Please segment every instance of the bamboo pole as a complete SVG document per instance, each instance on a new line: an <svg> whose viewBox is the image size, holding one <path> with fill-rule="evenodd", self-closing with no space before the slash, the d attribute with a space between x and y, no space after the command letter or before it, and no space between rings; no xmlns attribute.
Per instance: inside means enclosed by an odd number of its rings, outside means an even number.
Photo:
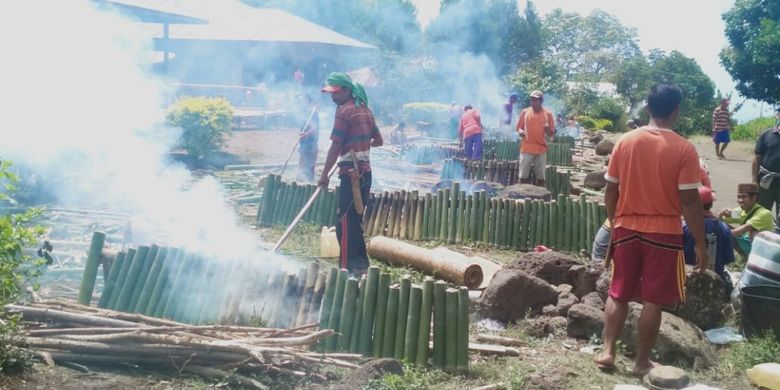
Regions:
<svg viewBox="0 0 780 390"><path fill-rule="evenodd" d="M530 209L528 227L528 250L532 250L537 243L536 232L537 219L538 211L538 206L539 202L536 200L530 200Z"/></svg>
<svg viewBox="0 0 780 390"><path fill-rule="evenodd" d="M422 288L421 307L419 323L419 329L417 333L417 340L416 363L422 366L427 365L429 352L429 346L431 326L431 320L433 301L434 280L430 278L426 278L423 283Z"/></svg>
<svg viewBox="0 0 780 390"><path fill-rule="evenodd" d="M307 269L305 281L298 305L298 310L294 326L301 326L309 323L306 321L308 308L314 292L314 290L319 273L319 264L316 262L310 262Z"/></svg>
<svg viewBox="0 0 780 390"><path fill-rule="evenodd" d="M406 332L404 346L404 359L409 362L412 363L416 362L417 342L417 335L420 325L421 304L422 296L422 288L415 286L411 288L407 318Z"/></svg>
<svg viewBox="0 0 780 390"><path fill-rule="evenodd" d="M345 289L348 276L348 271L345 269L341 269L338 274L336 282L336 286L334 292L333 304L328 324L328 328L338 332L339 329ZM336 350L337 343L338 339L337 334L326 339L325 347L327 352L332 352Z"/></svg>
<svg viewBox="0 0 780 390"><path fill-rule="evenodd" d="M151 264L146 275L146 280L141 285L141 289L139 297L133 311L136 313L145 313L147 307L157 281L160 275L163 264L165 262L168 252L168 248L162 247L158 249L157 254Z"/></svg>
<svg viewBox="0 0 780 390"><path fill-rule="evenodd" d="M77 303L85 305L89 305L91 301L97 274L98 267L100 263L100 256L102 252L105 241L105 233L99 231L95 231L92 236L92 237L80 288Z"/></svg>
<svg viewBox="0 0 780 390"><path fill-rule="evenodd" d="M460 191L460 183L456 181L452 184L450 201L449 220L448 230L447 237L447 242L451 243L455 242L456 231L458 220L458 211Z"/></svg>
<svg viewBox="0 0 780 390"><path fill-rule="evenodd" d="M423 197L419 197L416 201L415 212L414 229L413 238L416 242L422 240L423 236L423 216L425 212L425 202Z"/></svg>
<svg viewBox="0 0 780 390"><path fill-rule="evenodd" d="M156 258L160 248L157 244L152 244L146 259L143 264L143 266L139 271L130 301L126 309L129 312L134 312L135 308L137 304L145 284L146 278L148 277L152 264Z"/></svg>
<svg viewBox="0 0 780 390"><path fill-rule="evenodd" d="M118 300L118 298L125 283L128 273L129 268L134 260L136 253L136 249L130 247L128 250L121 268L119 269L119 273L117 276L117 280L110 297L108 303L107 308L114 309Z"/></svg>
<svg viewBox="0 0 780 390"><path fill-rule="evenodd" d="M454 241L459 244L463 242L464 217L464 213L466 208L465 192L461 191L459 195L458 206L455 213L457 223L455 227L455 234Z"/></svg>
<svg viewBox="0 0 780 390"><path fill-rule="evenodd" d="M447 284L442 281L436 281L434 285L433 296L433 363L435 367L443 368L446 362L445 357L445 343L446 337L445 333L446 321L446 294Z"/></svg>
<svg viewBox="0 0 780 390"><path fill-rule="evenodd" d="M330 329L330 318L332 311L332 307L335 296L335 292L339 271L336 267L332 267L328 270L326 282L324 288L323 298L321 306L319 321L320 329Z"/></svg>
<svg viewBox="0 0 780 390"><path fill-rule="evenodd" d="M172 281L173 277L172 273L175 265L177 265L182 259L184 254L184 250L176 248L171 248L168 252L160 270L160 274L155 283L147 306L143 314L149 316L154 316L155 313L163 295L165 287Z"/></svg>
<svg viewBox="0 0 780 390"><path fill-rule="evenodd" d="M385 235L388 237L393 237L395 229L396 216L399 205L399 199L400 195L397 191L393 193L392 200L390 207L388 219L387 231Z"/></svg>
<svg viewBox="0 0 780 390"><path fill-rule="evenodd" d="M528 199L524 199L522 203L522 217L519 242L520 247L519 247L521 251L527 251L529 243L529 230L531 217L531 213L532 203Z"/></svg>
<svg viewBox="0 0 780 390"><path fill-rule="evenodd" d="M366 294L366 285L367 279L365 275L360 280L358 286L359 292L354 314L353 332L350 338L349 348L349 352L355 354L359 353L360 330L362 318L362 307L363 307Z"/></svg>
<svg viewBox="0 0 780 390"><path fill-rule="evenodd" d="M468 366L469 324L469 292L467 288L463 287L458 289L457 327L457 336L456 365L459 367L464 368Z"/></svg>
<svg viewBox="0 0 780 390"><path fill-rule="evenodd" d="M423 202L423 210L422 231L421 238L426 241L430 239L430 228L429 228L431 217L431 213L432 197L430 193L426 193Z"/></svg>
<svg viewBox="0 0 780 390"><path fill-rule="evenodd" d="M512 243L511 247L516 250L518 250L522 247L520 242L522 231L523 203L515 200L513 202L515 211L513 217L513 228Z"/></svg>
<svg viewBox="0 0 780 390"><path fill-rule="evenodd" d="M390 275L387 273L380 273L379 278L378 287L376 295L375 323L373 331L372 350L371 355L376 358L382 357L383 342L385 334L384 329L387 325L386 317L386 308L388 304L390 281Z"/></svg>
<svg viewBox="0 0 780 390"><path fill-rule="evenodd" d="M403 359L405 351L404 350L407 321L407 317L409 309L409 302L411 287L411 280L409 276L403 276L400 281L399 302L398 319L397 317L396 327L394 351L393 357L399 360Z"/></svg>
<svg viewBox="0 0 780 390"><path fill-rule="evenodd" d="M134 292L135 285L139 276L140 271L145 263L150 248L146 246L139 246L135 256L128 272L128 274L117 301L116 307L113 309L120 311L127 311Z"/></svg>
<svg viewBox="0 0 780 390"><path fill-rule="evenodd" d="M366 294L363 303L362 317L360 326L359 353L365 356L370 356L372 352L372 334L374 323L374 316L376 307L378 286L379 282L379 267L372 266L368 268L366 287Z"/></svg>
<svg viewBox="0 0 780 390"><path fill-rule="evenodd" d="M322 299L324 295L325 287L327 280L327 275L324 273L318 273L317 279L315 284L311 301L309 302L309 306L307 311L307 315L306 319L303 323L314 323L318 322L318 317L321 306Z"/></svg>
<svg viewBox="0 0 780 390"><path fill-rule="evenodd" d="M154 314L155 317L171 318L174 312L176 302L182 290L182 285L185 281L185 276L195 260L195 255L182 250L181 260L172 267L170 276L172 280L164 288L157 307Z"/></svg>
<svg viewBox="0 0 780 390"><path fill-rule="evenodd" d="M458 335L458 293L456 289L452 288L447 288L446 293L445 320L445 367L452 368L457 367Z"/></svg>
<svg viewBox="0 0 780 390"><path fill-rule="evenodd" d="M447 241L447 237L449 233L449 209L451 196L451 192L449 188L445 188L443 194L441 216L441 223L439 236L439 240L445 242Z"/></svg>
<svg viewBox="0 0 780 390"><path fill-rule="evenodd" d="M338 351L349 351L350 342L352 333L356 307L356 302L358 298L358 280L355 278L349 278L346 282L345 292L343 296L342 309L340 315L340 323L338 339Z"/></svg>
<svg viewBox="0 0 780 390"><path fill-rule="evenodd" d="M100 308L107 308L111 295L117 283L119 273L124 262L126 254L123 250L117 253L117 257L112 266L107 280L97 306Z"/></svg>
<svg viewBox="0 0 780 390"><path fill-rule="evenodd" d="M397 286L392 286L389 290L388 300L385 317L385 325L383 330L384 334L382 340L381 357L386 358L392 358L394 355L395 337L399 308L400 288ZM379 311L383 309L378 306Z"/></svg>

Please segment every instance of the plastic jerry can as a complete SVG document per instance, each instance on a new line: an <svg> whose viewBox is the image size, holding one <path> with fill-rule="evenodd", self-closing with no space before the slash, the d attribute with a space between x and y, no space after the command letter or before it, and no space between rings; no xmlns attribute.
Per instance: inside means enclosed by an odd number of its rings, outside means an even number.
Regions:
<svg viewBox="0 0 780 390"><path fill-rule="evenodd" d="M769 389L770 390L780 390L780 364L776 363L763 363L746 370L746 374L750 381L757 386Z"/></svg>
<svg viewBox="0 0 780 390"><path fill-rule="evenodd" d="M323 227L321 232L320 243L320 257L327 258L334 258L339 257L340 249L336 234L334 227Z"/></svg>

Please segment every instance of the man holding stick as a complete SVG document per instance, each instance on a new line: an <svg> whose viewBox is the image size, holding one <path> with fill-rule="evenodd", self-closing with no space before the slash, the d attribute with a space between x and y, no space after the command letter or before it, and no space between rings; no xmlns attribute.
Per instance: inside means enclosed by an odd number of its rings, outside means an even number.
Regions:
<svg viewBox="0 0 780 390"><path fill-rule="evenodd" d="M612 276L605 311L604 352L594 360L600 369L614 369L617 342L628 314L628 302L641 299L643 306L639 321L639 339L633 372L643 377L656 365L649 358L660 328L662 306L679 303L684 300L685 271L683 249L683 232L680 216L684 217L695 241L696 269L700 271L707 269L709 258L705 240L703 209L698 191L701 177L698 155L693 145L671 129L679 115L682 92L677 86L657 83L648 94L646 109L652 119L647 126L625 133L614 148L605 177L607 181L605 201L608 218L613 229L610 250L607 254L606 263L612 255Z"/></svg>
<svg viewBox="0 0 780 390"><path fill-rule="evenodd" d="M359 275L365 273L369 265L361 224L363 209L358 210L357 206L363 204L361 200L368 199L372 180L369 156L370 148L382 146L383 140L371 111L367 106L368 100L365 91L361 85L353 82L349 76L343 73L330 73L322 92L331 93L331 98L337 105L333 129L330 138L332 142L326 158L324 169L318 185L327 187L329 180L328 173L338 161L340 184L336 228L336 232L340 247L340 267L346 269L352 274Z"/></svg>

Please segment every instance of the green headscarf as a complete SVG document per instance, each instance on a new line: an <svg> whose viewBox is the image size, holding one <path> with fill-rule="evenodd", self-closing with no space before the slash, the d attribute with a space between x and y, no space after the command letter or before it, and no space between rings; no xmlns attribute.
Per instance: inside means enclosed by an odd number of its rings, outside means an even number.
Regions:
<svg viewBox="0 0 780 390"><path fill-rule="evenodd" d="M352 96L356 104L368 105L368 99L365 90L361 84L353 82L349 75L339 72L331 72L326 81L327 85L343 87L344 88L350 88L352 92Z"/></svg>

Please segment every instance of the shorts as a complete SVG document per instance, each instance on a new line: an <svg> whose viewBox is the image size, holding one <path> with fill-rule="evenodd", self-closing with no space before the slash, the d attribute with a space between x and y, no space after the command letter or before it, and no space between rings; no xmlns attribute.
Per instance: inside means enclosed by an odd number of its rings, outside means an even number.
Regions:
<svg viewBox="0 0 780 390"><path fill-rule="evenodd" d="M730 141L730 131L727 129L717 129L713 134L713 142L717 144L724 143L729 143Z"/></svg>
<svg viewBox="0 0 780 390"><path fill-rule="evenodd" d="M620 302L627 302L638 298L645 302L663 305L672 305L685 301L685 264L683 250L683 234L645 233L619 227L612 230L612 276L608 296Z"/></svg>
<svg viewBox="0 0 780 390"><path fill-rule="evenodd" d="M544 180L546 164L546 154L541 154L537 155L526 153L520 153L520 166L519 171L520 179L528 179L533 165L534 169L534 173L537 180Z"/></svg>

